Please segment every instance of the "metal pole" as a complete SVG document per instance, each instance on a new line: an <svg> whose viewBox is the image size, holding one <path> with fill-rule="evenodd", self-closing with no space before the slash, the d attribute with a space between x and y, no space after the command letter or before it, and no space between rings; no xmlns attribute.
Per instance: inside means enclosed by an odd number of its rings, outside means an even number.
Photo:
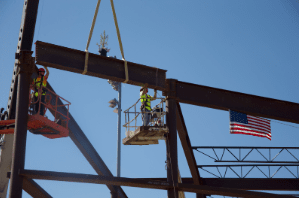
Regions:
<svg viewBox="0 0 299 198"><path fill-rule="evenodd" d="M17 96L16 113L16 117L14 137L13 151L10 182L9 198L22 198L22 188L23 178L18 174L24 170L25 158L26 143L27 133L27 123L28 111L29 97L30 73L30 66L32 66L32 59L31 57L32 51L21 51L21 58L19 58L19 71L18 80L19 78L18 85Z"/></svg>
<svg viewBox="0 0 299 198"><path fill-rule="evenodd" d="M169 79L169 91L168 95L169 99L166 100L166 112L167 110L166 119L167 125L169 129L169 131L166 142L167 144L167 160L168 164L167 169L167 180L171 185L176 186L177 186L178 180L178 168L177 147L177 138L176 117L176 100L174 99L175 95L175 92L176 80L172 79ZM168 190L168 198L178 198L178 190L174 188L172 188Z"/></svg>
<svg viewBox="0 0 299 198"><path fill-rule="evenodd" d="M119 83L118 88L118 124L117 141L117 177L120 177L121 160L121 83Z"/></svg>

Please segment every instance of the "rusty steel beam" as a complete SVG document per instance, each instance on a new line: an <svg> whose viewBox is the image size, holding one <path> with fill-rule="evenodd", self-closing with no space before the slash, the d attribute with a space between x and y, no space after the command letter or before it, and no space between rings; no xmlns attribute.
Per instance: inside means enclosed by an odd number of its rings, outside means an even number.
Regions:
<svg viewBox="0 0 299 198"><path fill-rule="evenodd" d="M84 70L86 52L60 46L42 42L37 40L36 45L36 63L40 65L56 68L57 69L69 71L81 74ZM113 58L106 57L99 55L89 53L88 63L88 67L86 75L91 76L107 79L120 82L124 82L126 79L125 72L124 61ZM165 88L166 70L156 68L134 63L132 62L127 62L129 79L127 83L139 86L147 83L149 88L164 90Z"/></svg>
<svg viewBox="0 0 299 198"><path fill-rule="evenodd" d="M34 181L31 179L27 178L23 178L23 190L25 190L28 194L34 198L52 198L52 196L50 195Z"/></svg>
<svg viewBox="0 0 299 198"><path fill-rule="evenodd" d="M179 137L183 148L188 165L195 185L203 185L203 181L200 178L199 172L197 166L193 151L191 145L187 130L183 116L180 105L178 102L176 105L176 112L177 128ZM197 198L203 197L201 198L206 198L206 195L199 195L198 193Z"/></svg>
<svg viewBox="0 0 299 198"><path fill-rule="evenodd" d="M19 54L21 50L31 51L34 35L37 13L39 2L39 0L24 0L21 23L20 26L18 39L17 44L16 54ZM6 173L11 170L12 151L14 135L10 134L5 134L4 137L3 144L1 149L0 164L0 197L6 197L8 186L9 181L6 177ZM7 119L15 119L16 107L17 90L18 80L17 74L18 70L17 63L18 65L18 59L15 59L14 64L9 67L13 67L13 73L12 78L8 100L7 107L8 116Z"/></svg>
<svg viewBox="0 0 299 198"><path fill-rule="evenodd" d="M9 192L9 198L22 198L22 190L23 178L19 174L20 171L24 170L25 160L26 141L27 135L27 121L28 113L29 95L30 77L32 73L34 62L31 56L33 51L28 51L22 50L19 59L19 67L17 96L16 111L15 131L14 134L12 162L11 169L10 185Z"/></svg>
<svg viewBox="0 0 299 198"><path fill-rule="evenodd" d="M269 179L251 178L246 178L242 179L236 178L232 179L210 178L205 178L204 181L207 185L216 187L231 188L246 190L267 190L294 191L298 191L299 187L299 180L297 179L274 178Z"/></svg>
<svg viewBox="0 0 299 198"><path fill-rule="evenodd" d="M174 98L168 98L166 101L166 124L169 129L169 133L167 135L166 139L167 161L167 180L170 184L177 185L178 181L178 164L177 143L177 131L176 124L177 126L176 115L176 102ZM168 189L168 198L174 198L178 197L178 191L175 187L174 189ZM167 82L169 82L169 87L171 91L175 90L175 81L177 80L171 79ZM170 92L170 93L169 97L173 95L170 94L174 92Z"/></svg>
<svg viewBox="0 0 299 198"><path fill-rule="evenodd" d="M299 180L297 179L274 178L268 179L270 178L201 178L201 179L206 185L211 186L217 187L230 188L244 190L265 190L292 191L298 191L299 187ZM168 178L135 178L137 179L141 179L145 181L155 181L166 182ZM185 184L194 184L193 179L194 178L182 178L182 183Z"/></svg>
<svg viewBox="0 0 299 198"><path fill-rule="evenodd" d="M176 96L179 102L190 104L222 110L229 110L229 109L256 116L291 122L299 124L299 104L291 102L279 100L247 94L215 88L178 81L176 83Z"/></svg>
<svg viewBox="0 0 299 198"><path fill-rule="evenodd" d="M83 174L46 171L25 170L19 174L23 175L22 176L33 179L54 180L59 181L78 182L87 183L104 184L108 184L118 186L124 186L145 188L167 190L174 188L173 184L166 182L162 181L150 181L139 179L135 179L119 177L108 177L104 176ZM222 188L203 185L183 184L178 184L174 187L180 191L205 194L216 195L231 196L235 197L256 198L293 198L294 196L279 195L267 193L250 191L241 190L229 188Z"/></svg>

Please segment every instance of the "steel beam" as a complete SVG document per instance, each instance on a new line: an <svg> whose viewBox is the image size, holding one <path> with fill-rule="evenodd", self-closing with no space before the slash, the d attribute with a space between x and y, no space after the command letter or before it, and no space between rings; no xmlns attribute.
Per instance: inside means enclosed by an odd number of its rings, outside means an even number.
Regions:
<svg viewBox="0 0 299 198"><path fill-rule="evenodd" d="M236 179L232 179L226 178L228 179L216 178L207 178L203 179L206 184L207 185L217 187L230 188L246 190L271 190L278 191L276 190L283 191L298 191L299 187L299 180L297 179L289 179L281 178L277 179L277 178L268 179L252 178Z"/></svg>
<svg viewBox="0 0 299 198"><path fill-rule="evenodd" d="M21 50L31 51L34 34L35 27L39 0L25 0L24 2L21 23L19 32L18 43L17 47L16 54L19 54ZM4 142L1 149L0 164L0 197L6 197L8 184L9 179L6 177L6 173L10 171L11 166L12 152L13 138L14 138L12 134L8 135L4 135ZM17 87L18 83L17 72L17 65L18 61L16 58L13 68L13 72L8 101L7 108L8 115L8 119L15 119L16 105Z"/></svg>
<svg viewBox="0 0 299 198"><path fill-rule="evenodd" d="M90 142L80 127L72 116L70 112L69 114L69 118L70 118L68 126L69 130L69 135L71 139L75 144L90 164L99 175L109 176L113 176L112 174L104 162ZM111 192L118 192L118 196L121 198L127 198L126 194L124 192L121 187L108 185L107 186ZM61 113L65 115L67 114L67 110L60 99L59 98L57 103L58 105L59 106L57 110ZM51 86L50 83L47 83L47 88L52 91L55 92ZM52 97L53 101L49 101L53 104L55 104L55 100L53 99L56 97ZM53 114L54 116L54 112L50 112Z"/></svg>
<svg viewBox="0 0 299 198"><path fill-rule="evenodd" d="M38 41L36 43L36 58L37 64L45 66L52 67L57 69L69 71L81 74L84 70L85 58L86 52L72 49ZM99 55L89 53L88 62L88 67L86 75L107 79L120 82L124 82L126 79L125 72L124 61L113 58L106 57ZM129 79L127 83L139 86L147 83L149 88L164 90L165 88L166 70L164 70L135 63L131 62L127 62Z"/></svg>
<svg viewBox="0 0 299 198"><path fill-rule="evenodd" d="M25 190L28 194L34 198L52 198L52 196L50 195L43 189L34 181L31 179L27 178L23 178L23 190Z"/></svg>
<svg viewBox="0 0 299 198"><path fill-rule="evenodd" d="M183 116L180 105L178 102L176 105L176 112L177 128L179 136L185 155L191 174L195 185L203 185L202 179L201 181L200 178L199 172L197 167L195 158L191 147L191 143L189 138L187 130ZM197 198L206 198L206 195L197 194Z"/></svg>
<svg viewBox="0 0 299 198"><path fill-rule="evenodd" d="M174 79L170 79L168 80L169 90L172 91L168 93L170 97L166 100L166 122L168 129L169 127L169 132L167 135L166 139L167 157L167 181L174 186L176 186L178 182L178 168L177 147L177 131L176 124L177 126L176 115L176 102L174 98L172 98L174 95L175 85L175 81ZM168 189L168 198L174 198L178 197L178 190L175 188L171 189Z"/></svg>
<svg viewBox="0 0 299 198"><path fill-rule="evenodd" d="M229 109L256 116L291 122L299 124L299 104L296 103L258 96L220 89L199 85L178 81L176 83L176 96L179 102L190 104L222 110L229 110Z"/></svg>
<svg viewBox="0 0 299 198"><path fill-rule="evenodd" d="M260 147L244 146L193 146L192 149L294 149L299 150L299 147Z"/></svg>
<svg viewBox="0 0 299 198"><path fill-rule="evenodd" d="M199 185L197 184L202 184L196 162L192 149L190 140L188 134L184 119L182 113L181 108L179 103L177 103L177 113L176 111L177 119L177 128L180 140L188 163L189 167L194 183L194 184Z"/></svg>
<svg viewBox="0 0 299 198"><path fill-rule="evenodd" d="M295 163L289 164L289 163L287 164L239 164L223 165L197 165L198 168L207 167L253 167L251 166L258 167L263 167L261 166L268 167L280 166L283 167L290 167L294 166L298 167L299 165L299 163Z"/></svg>
<svg viewBox="0 0 299 198"><path fill-rule="evenodd" d="M267 190L288 191L298 191L299 187L299 180L297 179L274 178L268 179L270 178L201 178L201 179L205 184L209 186L220 187L237 189L244 190L260 190L258 191ZM168 178L135 178L137 179L141 179L145 181L155 181L166 182ZM182 178L182 183L185 184L194 184L193 179L194 178Z"/></svg>
<svg viewBox="0 0 299 198"><path fill-rule="evenodd" d="M23 177L19 176L19 172L23 170L25 165L25 152L26 148L27 128L28 109L29 99L29 88L31 80L30 79L32 69L34 63L31 56L33 51L21 51L19 62L19 69L18 80L19 78L17 94L16 115L15 129L14 136L13 151L11 171L9 194L9 198L22 198L22 191Z"/></svg>
<svg viewBox="0 0 299 198"><path fill-rule="evenodd" d="M84 183L107 184L113 185L135 187L155 189L168 190L173 188L173 185L171 183L163 181L151 181L139 179L135 179L119 177L109 177L96 175L92 175L73 173L67 173L47 171L24 170L24 171L20 173L22 176L33 179L55 180L57 181L80 182ZM259 198L290 198L294 196L279 195L267 193L259 192L247 191L229 188L222 188L203 185L183 184L177 184L175 187L180 191L191 192L195 193L208 194L228 196L238 197Z"/></svg>

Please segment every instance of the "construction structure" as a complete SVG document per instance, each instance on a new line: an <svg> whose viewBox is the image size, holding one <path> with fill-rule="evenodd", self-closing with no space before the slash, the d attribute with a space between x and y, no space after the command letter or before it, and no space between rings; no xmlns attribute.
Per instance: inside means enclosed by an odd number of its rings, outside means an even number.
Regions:
<svg viewBox="0 0 299 198"><path fill-rule="evenodd" d="M0 197L6 197L8 178L10 178L9 198L21 198L23 189L33 197L51 197L50 193L41 188L33 179L40 179L105 184L109 189L113 198L119 197L123 198L127 197L121 186L126 186L167 190L169 198L178 197L178 192L182 191L196 193L197 198L213 195L219 195L237 197L295 197L291 195L281 195L262 192L256 192L250 190L271 190L294 191L298 190L299 184L298 177L294 179L265 179L253 178L247 179L242 176L236 179L218 178L201 178L198 169L204 167L196 164L193 151L201 148L197 147L192 147L190 141L181 108L180 103L189 104L227 111L231 109L257 116L295 123L299 124L299 104L295 103L213 88L179 81L175 79L167 79L165 70L134 63L127 62L127 68L124 67L124 61L94 54L89 54L88 66L84 68L86 52L38 41L35 48L36 57L32 57L32 46L39 0L25 0L22 20L11 88L7 109L8 113L6 120L15 120L14 134L4 134L4 148L1 153L0 176L0 187L1 191ZM24 170L26 140L30 82L32 75L36 75L37 69L35 64L41 65L67 71L116 81L138 86L147 83L148 87L162 91L165 98L166 125L162 132L166 142L168 160L167 178L151 178L137 179L114 177L70 113L68 124L69 136L95 170L98 175L93 175L31 170ZM178 133L192 177L193 178L182 178L179 184L177 149L177 135ZM58 115L54 110L48 109L56 116L68 114L68 110L59 97L57 99L57 107ZM141 132L151 133L150 127L158 128L161 126L151 126L147 127L139 127L130 138ZM124 140L124 143L132 141L136 145L142 138ZM269 164L276 163L272 157L263 161ZM161 130L154 131L158 137L162 137ZM51 92L56 93L48 82L47 87ZM216 160L220 161L223 159L216 156ZM246 160L238 158L236 162ZM4 125L7 131L10 126ZM284 167L288 164L278 164ZM251 149L264 149L251 147ZM146 134L144 138L148 141ZM7 166L12 162L11 167Z"/></svg>

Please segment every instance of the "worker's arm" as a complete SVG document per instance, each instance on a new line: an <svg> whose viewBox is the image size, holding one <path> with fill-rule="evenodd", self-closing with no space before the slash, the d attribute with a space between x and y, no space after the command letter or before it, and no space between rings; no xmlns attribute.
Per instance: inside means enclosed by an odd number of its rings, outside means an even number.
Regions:
<svg viewBox="0 0 299 198"><path fill-rule="evenodd" d="M49 74L49 71L47 67L45 66L43 67L46 69L46 73L45 77L48 78Z"/></svg>

